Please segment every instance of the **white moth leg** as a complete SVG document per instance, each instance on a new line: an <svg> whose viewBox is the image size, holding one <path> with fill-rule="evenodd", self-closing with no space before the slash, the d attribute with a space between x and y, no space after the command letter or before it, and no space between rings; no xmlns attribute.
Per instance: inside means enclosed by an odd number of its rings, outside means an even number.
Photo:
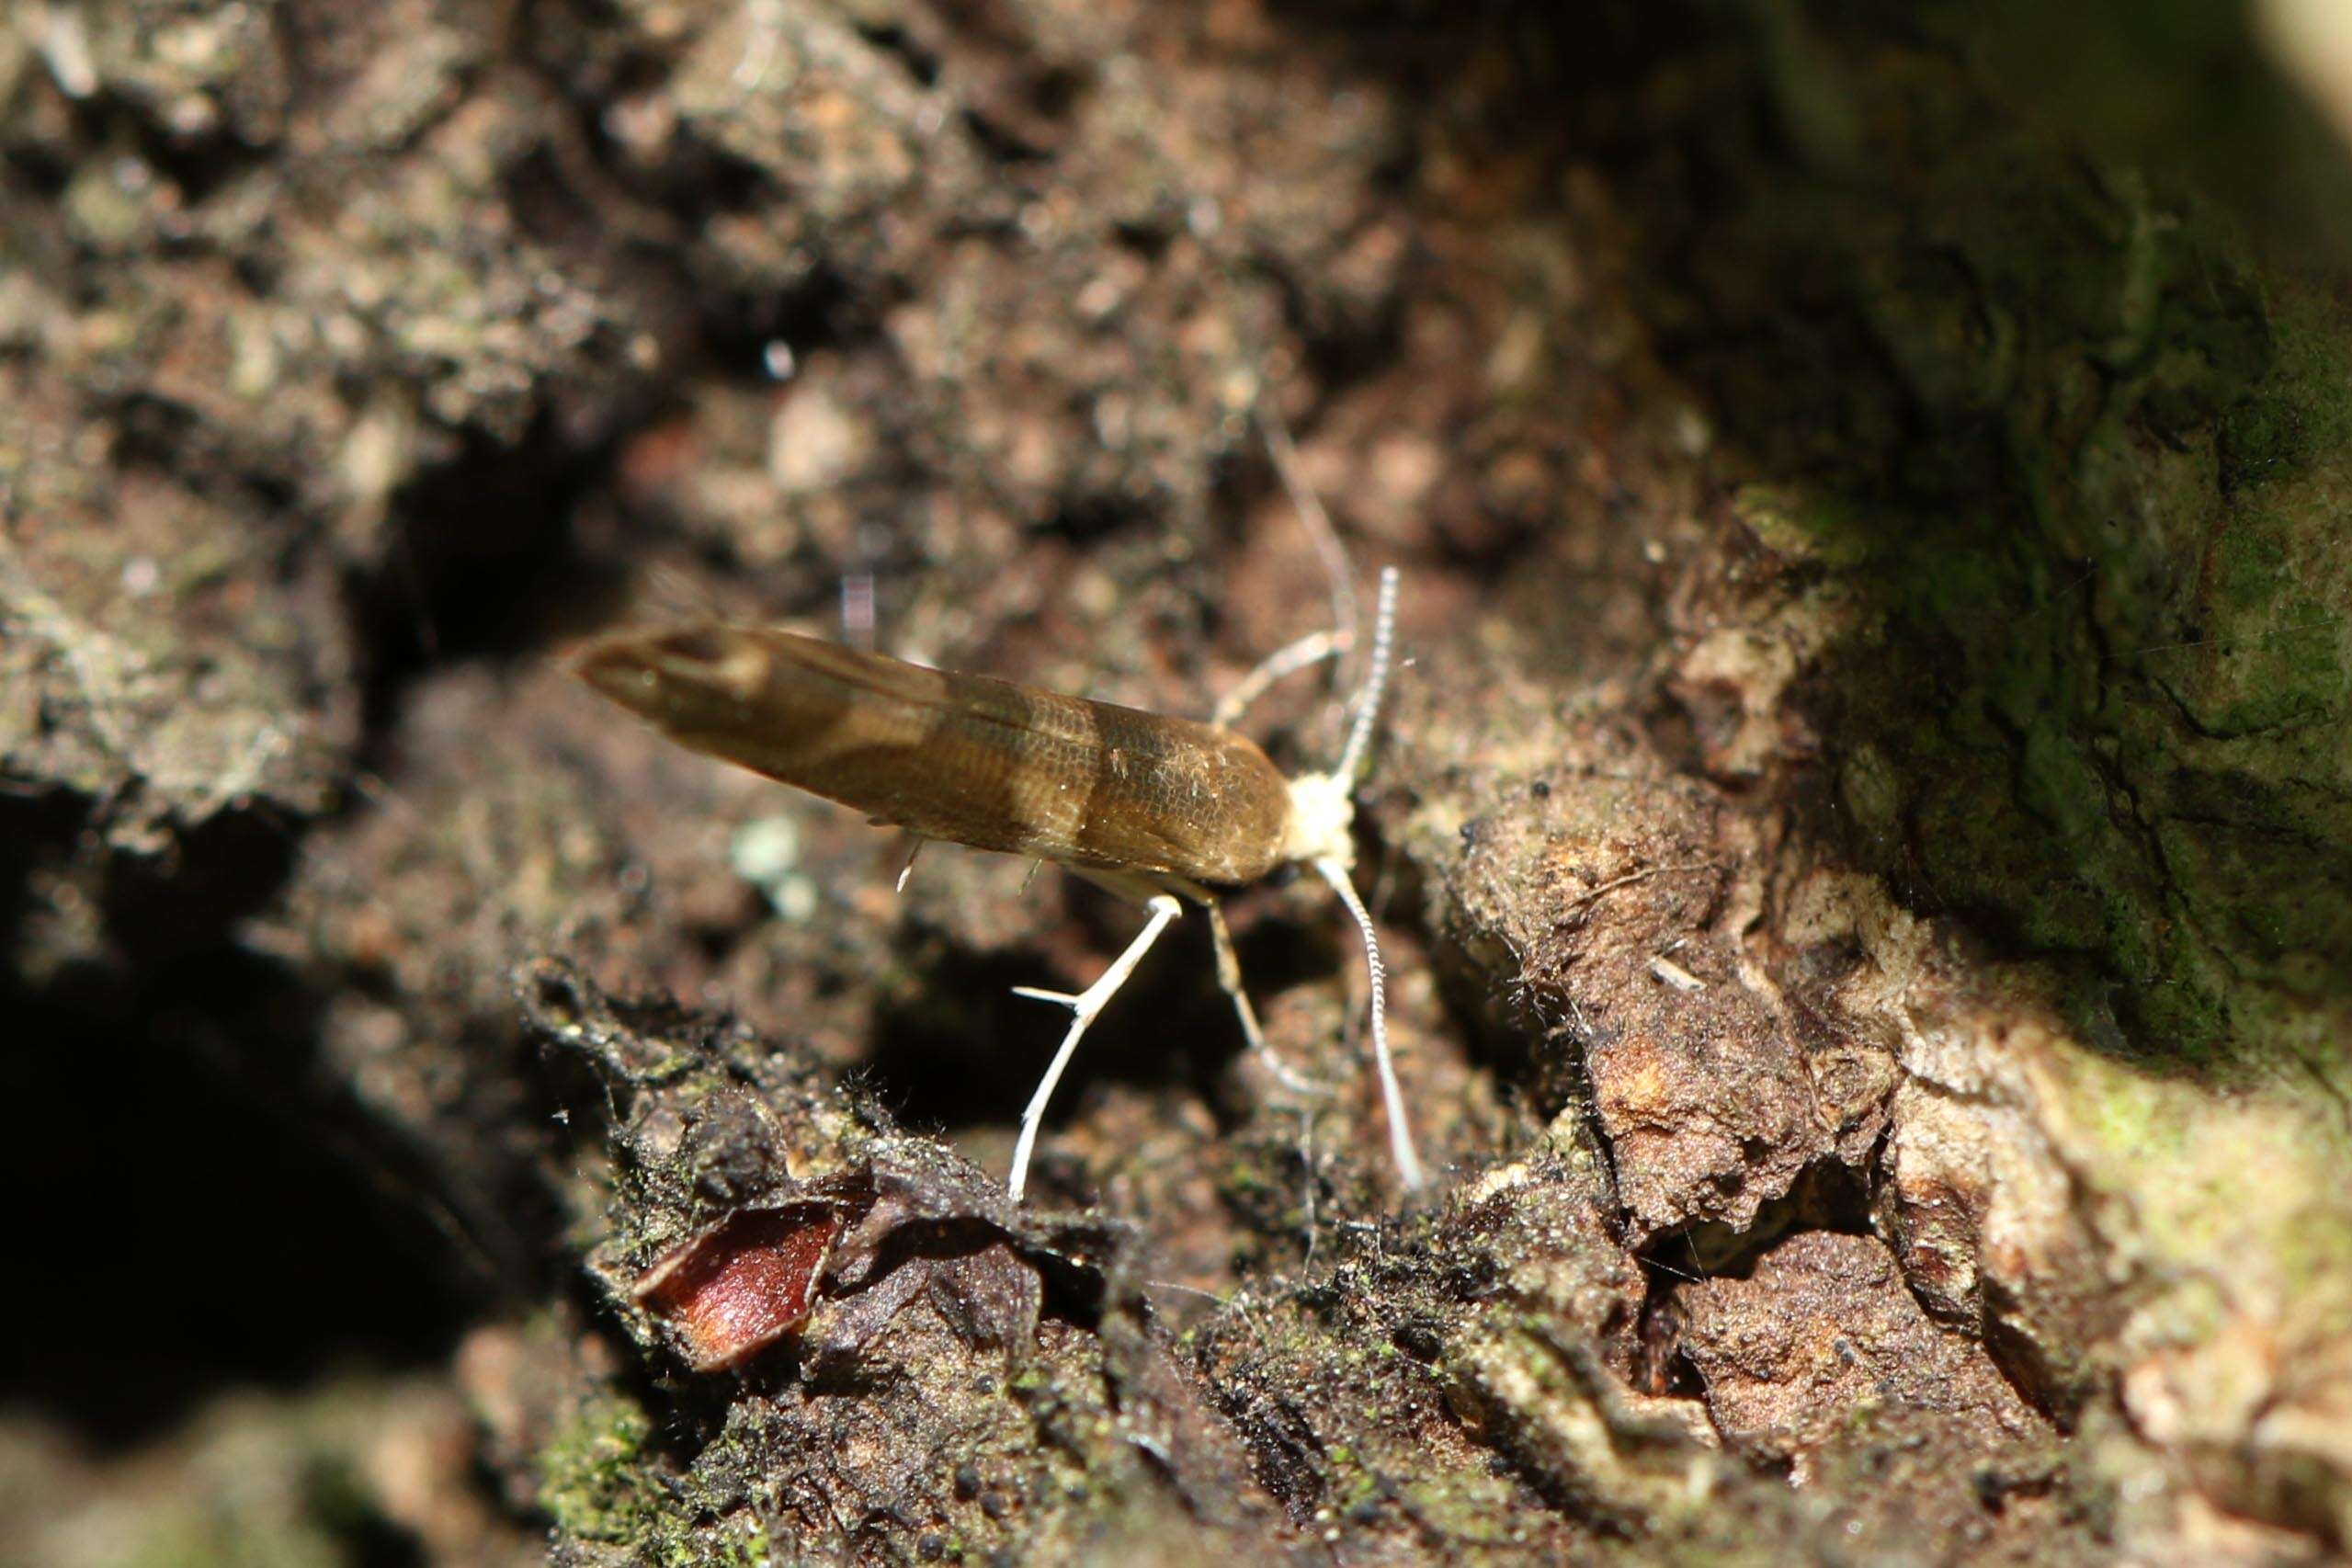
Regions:
<svg viewBox="0 0 2352 1568"><path fill-rule="evenodd" d="M1205 889L1192 890L1204 908L1210 926L1220 986L1233 1001L1246 1040L1251 1049L1282 1085L1295 1091L1320 1093L1323 1087L1287 1065L1267 1043L1243 983L1237 952L1220 903Z"/></svg>
<svg viewBox="0 0 2352 1568"><path fill-rule="evenodd" d="M1159 891L1146 900L1152 914L1143 930L1085 992L1073 994L1029 987L1014 987L1015 994L1068 1006L1074 1015L1070 1028L1024 1112L1008 1179L1008 1194L1017 1200L1021 1197L1035 1141L1045 1109L1083 1035L1096 1016L1126 981L1165 927L1181 914L1181 904L1173 894Z"/></svg>
<svg viewBox="0 0 2352 1568"><path fill-rule="evenodd" d="M1364 940L1370 980L1370 1030L1386 1115L1392 1158L1403 1187L1409 1191L1422 1187L1426 1178L1415 1153L1390 1049L1385 1022L1385 971L1370 915L1354 888L1344 863L1327 858L1314 862L1316 869L1328 882L1358 926Z"/></svg>
<svg viewBox="0 0 2352 1568"><path fill-rule="evenodd" d="M1346 651L1350 640L1345 633L1335 631L1311 633L1274 652L1257 665L1234 686L1217 705L1210 722L1219 728L1231 728L1253 704L1275 684L1300 670Z"/></svg>

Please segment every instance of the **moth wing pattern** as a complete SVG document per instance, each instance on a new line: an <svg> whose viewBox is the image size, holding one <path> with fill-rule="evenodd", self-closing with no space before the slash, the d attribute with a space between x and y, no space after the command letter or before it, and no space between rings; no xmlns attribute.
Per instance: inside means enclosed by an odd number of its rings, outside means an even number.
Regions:
<svg viewBox="0 0 2352 1568"><path fill-rule="evenodd" d="M942 671L778 630L704 623L609 635L587 645L574 660L580 676L681 744L851 807L921 835L1092 869L1159 874L1224 886L1264 877L1282 858L1291 811L1289 785L1262 750L1243 736L1206 724L977 676Z"/></svg>

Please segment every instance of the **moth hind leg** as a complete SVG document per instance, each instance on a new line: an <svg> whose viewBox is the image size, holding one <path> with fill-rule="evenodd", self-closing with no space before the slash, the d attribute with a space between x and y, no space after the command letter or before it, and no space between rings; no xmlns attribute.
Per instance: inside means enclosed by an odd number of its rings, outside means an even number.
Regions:
<svg viewBox="0 0 2352 1568"><path fill-rule="evenodd" d="M1079 994L1068 994L1030 987L1014 987L1015 994L1067 1006L1073 1014L1071 1025L1023 1113L1008 1179L1008 1194L1017 1201L1025 1189L1026 1176L1043 1115L1054 1091L1088 1027L1122 986L1166 926L1181 914L1182 906L1174 892L1113 878L1093 878L1119 892L1141 893L1150 915L1144 928L1091 985Z"/></svg>

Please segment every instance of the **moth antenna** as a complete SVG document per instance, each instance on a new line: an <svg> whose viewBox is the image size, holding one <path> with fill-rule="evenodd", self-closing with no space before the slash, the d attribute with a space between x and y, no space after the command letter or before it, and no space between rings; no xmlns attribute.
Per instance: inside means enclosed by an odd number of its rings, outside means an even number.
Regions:
<svg viewBox="0 0 2352 1568"><path fill-rule="evenodd" d="M1409 1191L1420 1188L1426 1179L1414 1149L1399 1083L1393 1067L1385 1022L1385 969L1370 915L1352 884L1346 868L1334 858L1316 859L1314 866L1355 919L1364 942L1370 982L1370 1028L1378 1074L1383 1097L1392 1158L1403 1187ZM1384 590L1390 586L1393 569L1382 578Z"/></svg>
<svg viewBox="0 0 2352 1568"><path fill-rule="evenodd" d="M1339 762L1333 770L1333 777L1352 787L1369 759L1369 744L1384 693L1390 669L1399 571L1393 565L1383 568L1379 582L1371 653L1356 716Z"/></svg>
<svg viewBox="0 0 2352 1568"><path fill-rule="evenodd" d="M1277 476L1323 562L1329 577L1336 645L1350 650L1356 646L1361 619L1358 593L1346 551L1326 509L1304 476L1298 450L1279 413L1270 401L1259 400L1255 408Z"/></svg>

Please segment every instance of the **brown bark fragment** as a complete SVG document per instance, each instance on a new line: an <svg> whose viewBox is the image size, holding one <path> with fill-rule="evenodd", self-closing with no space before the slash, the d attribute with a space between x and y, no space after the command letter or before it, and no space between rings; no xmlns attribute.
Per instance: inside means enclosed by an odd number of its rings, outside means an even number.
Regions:
<svg viewBox="0 0 2352 1568"><path fill-rule="evenodd" d="M1683 1315L1682 1348L1701 1380L1710 1414L1727 1441L1751 1455L1789 1465L1800 1485L1820 1474L1819 1453L1881 1413L1900 1427L1933 1431L1938 1449L1993 1457L2029 1447L2051 1429L2007 1385L1980 1343L1935 1324L1913 1298L1886 1247L1871 1238L1813 1231L1790 1238L1764 1254L1745 1278L1722 1278L1680 1284L1673 1292Z"/></svg>

